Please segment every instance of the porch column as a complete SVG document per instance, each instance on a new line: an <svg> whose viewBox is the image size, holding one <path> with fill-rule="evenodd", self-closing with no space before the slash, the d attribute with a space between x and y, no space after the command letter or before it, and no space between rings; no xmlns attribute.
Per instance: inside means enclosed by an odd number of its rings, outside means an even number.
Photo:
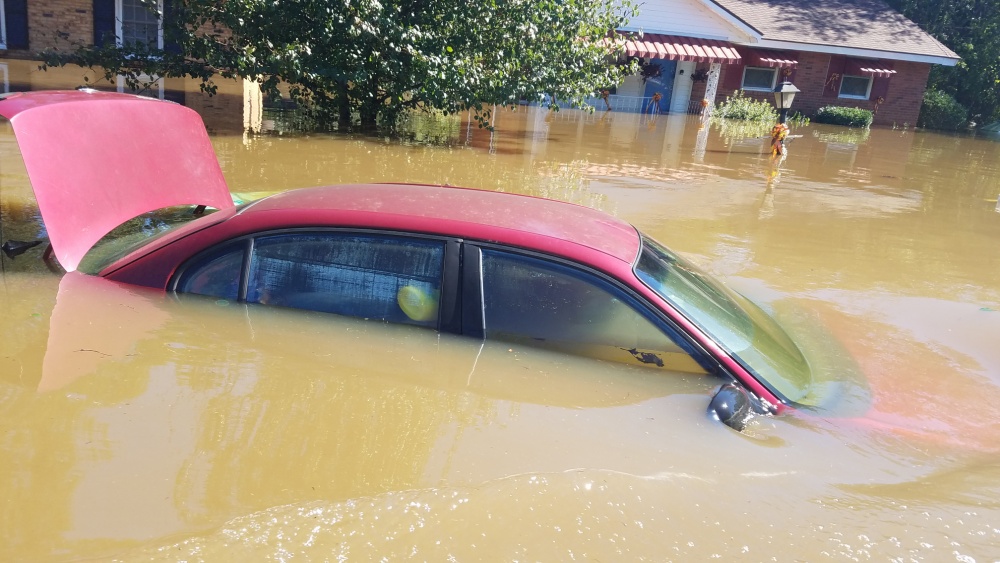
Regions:
<svg viewBox="0 0 1000 563"><path fill-rule="evenodd" d="M243 117L243 121L244 133L258 133L262 132L263 124L263 94L259 84L253 80L243 79L243 96L244 100Z"/></svg>
<svg viewBox="0 0 1000 563"><path fill-rule="evenodd" d="M703 114L710 115L714 109L715 100L721 71L721 63L713 62L710 64L705 94L705 99L708 103L703 110Z"/></svg>
<svg viewBox="0 0 1000 563"><path fill-rule="evenodd" d="M711 124L709 118L713 112L721 70L721 63L714 62L710 64L704 99L707 103L703 109L695 145L694 156L696 162L703 162L707 146L707 142Z"/></svg>

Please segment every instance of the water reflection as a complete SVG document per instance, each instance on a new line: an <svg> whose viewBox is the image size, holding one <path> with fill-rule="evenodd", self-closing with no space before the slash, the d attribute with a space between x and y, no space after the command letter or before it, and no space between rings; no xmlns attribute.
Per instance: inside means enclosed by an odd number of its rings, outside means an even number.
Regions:
<svg viewBox="0 0 1000 563"><path fill-rule="evenodd" d="M630 451L636 444L621 444L610 422L647 401L694 393L696 421L703 418L703 400L715 382L698 376L650 377L646 371L498 344L485 345L424 330L257 306L237 306L198 297L181 300L77 274L62 277L41 365L23 365L25 373L3 385L3 410L8 439L3 442L4 478L6 549L30 558L71 548L76 555L118 548L149 538L208 527L221 516L230 517L306 499L349 499L447 481L476 482L547 465L557 469L594 463L610 453ZM588 449L569 444L539 450L548 427L557 445L567 424L590 439ZM45 510L27 518L15 517L45 499ZM593 411L575 423L566 420ZM52 533L64 538L53 546Z"/></svg>
<svg viewBox="0 0 1000 563"><path fill-rule="evenodd" d="M722 131L696 116L594 113L524 107L497 113L494 132L479 129L464 116L430 116L414 122L405 142L346 135L286 134L275 123L267 135L244 135L244 86L235 83L228 98L205 99L187 84L177 87L217 133L212 139L232 191L245 195L329 183L389 181L443 183L553 197L599 208L625 218L713 272L778 315L821 369L835 378L858 366L871 396L846 401L866 408L823 419L803 414L759 421L747 437L708 421L703 412L715 382L697 378L648 378L649 373L529 350L486 345L413 329L192 300L176 301L132 289L89 286L51 274L36 247L13 259L1 255L0 450L0 524L6 532L0 559L152 558L204 560L301 556L320 560L341 552L357 557L603 559L818 558L928 559L993 557L1000 523L995 484L1000 376L1000 302L997 204L1000 144L981 139L884 128L861 132L819 125L801 126L785 162L771 162L766 139ZM9 129L0 130L0 228L4 240L33 240L44 235ZM58 80L11 61L11 86L52 87Z"/></svg>

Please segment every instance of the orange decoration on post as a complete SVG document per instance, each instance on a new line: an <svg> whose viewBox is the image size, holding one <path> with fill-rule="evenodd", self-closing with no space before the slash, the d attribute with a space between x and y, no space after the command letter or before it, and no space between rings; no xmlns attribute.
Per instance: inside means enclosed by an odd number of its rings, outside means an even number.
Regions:
<svg viewBox="0 0 1000 563"><path fill-rule="evenodd" d="M661 113L659 104L663 96L660 92L655 92L650 101L647 105L645 111L651 114L657 114Z"/></svg>
<svg viewBox="0 0 1000 563"><path fill-rule="evenodd" d="M782 122L773 126L771 133L772 141L771 145L772 151L772 156L778 156L784 154L783 142L787 135L789 130L788 126Z"/></svg>

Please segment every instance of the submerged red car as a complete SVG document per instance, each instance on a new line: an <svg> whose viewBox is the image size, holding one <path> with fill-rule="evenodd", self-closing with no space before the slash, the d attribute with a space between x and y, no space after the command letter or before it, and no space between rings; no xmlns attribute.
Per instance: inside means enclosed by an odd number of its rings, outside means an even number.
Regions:
<svg viewBox="0 0 1000 563"><path fill-rule="evenodd" d="M526 196L445 186L382 184L332 186L289 191L236 207L198 114L177 104L128 95L83 91L15 93L0 98L0 112L13 126L56 258L66 271L79 269L115 281L243 303L275 305L412 325L479 338L497 338L661 370L711 374L724 383L711 408L726 423L741 429L753 411L772 414L801 402L813 385L809 367L796 345L764 311L625 222L583 206ZM181 224L162 232L107 240L104 236L123 223L150 211L190 205ZM120 136L124 127L158 134Z"/></svg>

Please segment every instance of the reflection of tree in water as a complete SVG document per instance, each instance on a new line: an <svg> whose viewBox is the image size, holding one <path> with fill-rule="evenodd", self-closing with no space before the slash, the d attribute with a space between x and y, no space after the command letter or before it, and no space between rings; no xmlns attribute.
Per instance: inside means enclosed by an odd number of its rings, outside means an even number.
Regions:
<svg viewBox="0 0 1000 563"><path fill-rule="evenodd" d="M13 241L29 242L42 241L44 244L38 244L17 255L12 257L0 252L0 261L2 261L2 270L4 274L15 272L31 272L41 274L50 274L50 269L42 259L43 254L47 246L47 236L38 207L34 200L24 201L20 199L1 197L0 202L0 235L2 235L2 243ZM0 196L3 196L5 186L0 186Z"/></svg>
<svg viewBox="0 0 1000 563"><path fill-rule="evenodd" d="M770 139L769 133L774 123L768 122L725 119L714 119L711 124L718 128L717 134L723 141L723 146L736 146L745 145L749 148L755 148L759 145L769 147L766 142Z"/></svg>

